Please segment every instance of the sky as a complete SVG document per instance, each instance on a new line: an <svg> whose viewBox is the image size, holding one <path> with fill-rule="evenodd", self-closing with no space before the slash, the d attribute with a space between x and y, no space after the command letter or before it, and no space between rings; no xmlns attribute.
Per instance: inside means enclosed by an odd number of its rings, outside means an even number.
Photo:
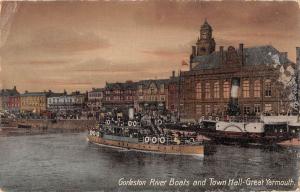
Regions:
<svg viewBox="0 0 300 192"><path fill-rule="evenodd" d="M260 45L272 45L280 51L287 52L290 60L295 61L295 47L300 45L300 12L299 5L295 2L248 2L234 1L212 2L188 1L149 1L130 2L126 1L74 2L18 2L13 14L6 20L2 16L2 30L2 40L0 45L1 69L1 87L10 88L16 85L19 91L38 91L49 90L60 91L89 90L93 87L104 87L106 82L123 82L127 80L133 80L167 78L171 75L172 71L188 70L188 67L180 65L184 59L187 63L191 52L191 46L196 42L200 27L206 18L208 22L213 28L213 36L216 42L216 49L222 45L226 47L232 45L237 48L240 43L244 43L245 48ZM8 7L2 4L2 10Z"/></svg>

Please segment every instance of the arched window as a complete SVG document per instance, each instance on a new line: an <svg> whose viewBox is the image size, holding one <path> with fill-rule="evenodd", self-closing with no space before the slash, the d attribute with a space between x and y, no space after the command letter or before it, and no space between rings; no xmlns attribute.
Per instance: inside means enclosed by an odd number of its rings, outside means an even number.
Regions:
<svg viewBox="0 0 300 192"><path fill-rule="evenodd" d="M250 96L250 91L249 80L244 80L243 83L243 97L247 98L248 97Z"/></svg>
<svg viewBox="0 0 300 192"><path fill-rule="evenodd" d="M219 89L219 82L215 82L214 85L214 98L219 98L220 97L220 93L219 95L220 92Z"/></svg>
<svg viewBox="0 0 300 192"><path fill-rule="evenodd" d="M265 88L264 86L265 92L264 90L265 94L265 97L271 97L272 93L271 92L271 80L269 79L268 78L265 82Z"/></svg>
<svg viewBox="0 0 300 192"><path fill-rule="evenodd" d="M227 81L225 81L223 85L223 97L225 98L229 98L230 90L229 82Z"/></svg>
<svg viewBox="0 0 300 192"><path fill-rule="evenodd" d="M195 88L196 95L196 99L201 99L202 95L201 86L201 82L197 82L199 83L196 83L196 90Z"/></svg>
<svg viewBox="0 0 300 192"><path fill-rule="evenodd" d="M210 83L206 83L205 86L205 98L208 99L210 98Z"/></svg>
<svg viewBox="0 0 300 192"><path fill-rule="evenodd" d="M254 97L260 97L261 95L261 85L260 80L255 80L254 83Z"/></svg>

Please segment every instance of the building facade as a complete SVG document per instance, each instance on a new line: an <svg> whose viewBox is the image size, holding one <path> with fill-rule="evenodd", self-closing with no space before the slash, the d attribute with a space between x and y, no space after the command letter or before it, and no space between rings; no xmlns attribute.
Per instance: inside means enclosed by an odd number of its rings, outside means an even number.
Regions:
<svg viewBox="0 0 300 192"><path fill-rule="evenodd" d="M47 97L49 93L50 92L31 92L25 91L25 93L21 94L20 97L20 112L25 113L31 113L40 115L45 112L46 112L47 108Z"/></svg>
<svg viewBox="0 0 300 192"><path fill-rule="evenodd" d="M287 53L280 52L270 45L245 48L241 43L238 48L229 45L226 49L221 45L218 52L215 49L215 42L212 36L212 27L205 21L200 30L200 36L195 46L192 47L192 53L190 57L190 70L181 73L180 86L180 107L181 117L197 119L210 116L223 117L229 115L258 116L263 113L272 114L284 114L291 113L294 108L291 104L294 98L293 91L295 84L295 71L296 65L287 58Z"/></svg>
<svg viewBox="0 0 300 192"><path fill-rule="evenodd" d="M128 81L124 83L106 83L104 94L104 97L102 102L103 110L108 111L119 110L127 113L129 108L134 108L134 103L136 95L136 88L137 82Z"/></svg>
<svg viewBox="0 0 300 192"><path fill-rule="evenodd" d="M54 93L50 95L47 99L47 108L51 113L64 118L78 118L83 115L86 109L86 105L87 95L83 93L77 91L75 92L70 93L72 94L67 94L67 92L61 93Z"/></svg>
<svg viewBox="0 0 300 192"><path fill-rule="evenodd" d="M143 80L138 82L137 84L136 101L136 105L135 105L138 111L157 110L164 110L168 108L168 91L169 79L160 79L158 80Z"/></svg>
<svg viewBox="0 0 300 192"><path fill-rule="evenodd" d="M179 76L175 76L175 71L173 71L169 81L167 91L168 89L168 97L167 101L168 105L167 107L168 111L173 112L171 113L177 114L179 112L180 96L179 98L180 88L180 80Z"/></svg>
<svg viewBox="0 0 300 192"><path fill-rule="evenodd" d="M15 85L13 89L2 89L0 95L0 109L3 110L7 111L11 113L18 113L20 109L20 95L16 88L16 86Z"/></svg>
<svg viewBox="0 0 300 192"><path fill-rule="evenodd" d="M104 89L102 88L93 88L92 90L88 92L88 100L87 105L89 112L89 116L90 114L93 118L98 119L100 114L102 105L102 101L104 97Z"/></svg>

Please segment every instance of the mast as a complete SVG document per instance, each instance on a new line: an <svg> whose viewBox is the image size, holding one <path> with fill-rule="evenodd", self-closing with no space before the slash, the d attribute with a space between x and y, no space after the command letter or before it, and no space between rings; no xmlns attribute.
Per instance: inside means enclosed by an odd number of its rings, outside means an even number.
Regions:
<svg viewBox="0 0 300 192"><path fill-rule="evenodd" d="M297 122L299 122L300 116L300 112L299 99L299 95L300 81L299 83L300 79L300 47L296 47L296 81L295 79L296 83L296 95L297 111Z"/></svg>

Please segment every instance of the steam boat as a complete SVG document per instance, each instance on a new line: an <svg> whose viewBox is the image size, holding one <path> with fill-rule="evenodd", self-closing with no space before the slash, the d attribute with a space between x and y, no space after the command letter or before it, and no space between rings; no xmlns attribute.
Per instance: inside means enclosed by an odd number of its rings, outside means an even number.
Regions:
<svg viewBox="0 0 300 192"><path fill-rule="evenodd" d="M200 157L204 156L204 147L203 143L197 140L197 135L193 134L186 135L179 132L175 132L170 130L163 129L160 125L162 125L162 120L156 120L152 119L148 121L130 121L124 122L119 119L115 121L112 119L107 119L104 123L100 123L99 126L89 131L88 139L90 142L110 147L127 149L136 151L167 154L184 155L188 155Z"/></svg>
<svg viewBox="0 0 300 192"><path fill-rule="evenodd" d="M260 121L256 122L245 122L223 121L203 120L201 123L199 134L200 133L218 142L231 142L250 143L273 144L277 144L277 143L289 140L298 136L300 131L300 127L289 126L288 122L279 121L267 122Z"/></svg>

